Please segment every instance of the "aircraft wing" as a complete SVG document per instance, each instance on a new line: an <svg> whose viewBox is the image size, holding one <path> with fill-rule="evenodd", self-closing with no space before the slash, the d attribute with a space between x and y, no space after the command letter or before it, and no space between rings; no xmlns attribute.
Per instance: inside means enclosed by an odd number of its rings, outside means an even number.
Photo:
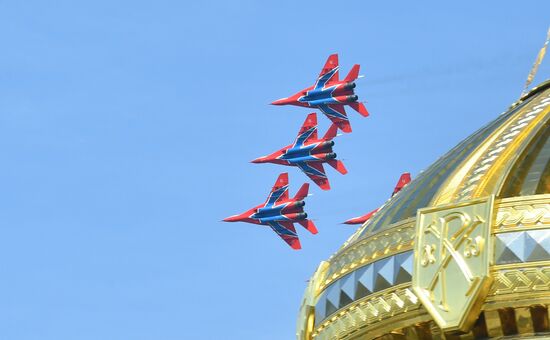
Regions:
<svg viewBox="0 0 550 340"><path fill-rule="evenodd" d="M296 250L301 249L301 245L296 231L292 222L283 221L283 222L272 221L268 223L272 230L278 235L292 248Z"/></svg>
<svg viewBox="0 0 550 340"><path fill-rule="evenodd" d="M344 132L347 133L351 132L351 126L343 105L337 104L331 104L327 105L319 105L318 108L335 124Z"/></svg>
<svg viewBox="0 0 550 340"><path fill-rule="evenodd" d="M302 126L297 136L295 141L291 147L300 146L305 144L309 144L308 142L312 140L318 140L317 127L317 117L316 113L310 113L307 117Z"/></svg>
<svg viewBox="0 0 550 340"><path fill-rule="evenodd" d="M326 86L329 86L339 81L339 75L338 71L339 69L338 60L338 56L339 55L335 54L330 55L325 64L319 75L317 80L313 88L318 89L322 88Z"/></svg>
<svg viewBox="0 0 550 340"><path fill-rule="evenodd" d="M288 187L289 189L288 180L288 172L280 174L271 190L271 191L263 207L270 207L276 204L277 202L286 200L289 198Z"/></svg>
<svg viewBox="0 0 550 340"><path fill-rule="evenodd" d="M301 163L297 163L297 166L315 183L324 190L330 190L330 185L323 166L321 162L303 162Z"/></svg>

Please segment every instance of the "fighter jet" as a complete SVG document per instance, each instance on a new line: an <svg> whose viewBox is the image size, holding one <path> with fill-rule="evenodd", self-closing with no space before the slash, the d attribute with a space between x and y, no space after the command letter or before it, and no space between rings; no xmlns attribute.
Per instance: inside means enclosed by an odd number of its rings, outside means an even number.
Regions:
<svg viewBox="0 0 550 340"><path fill-rule="evenodd" d="M269 225L273 231L279 235L282 239L294 249L301 249L300 242L293 223L297 222L313 234L318 232L313 222L307 219L307 214L302 210L305 204L304 199L308 194L309 184L304 183L297 193L294 198L290 199L288 190L289 186L288 173L281 173L276 181L265 203L257 206L241 214L228 217L222 220L228 222L245 222L264 225Z"/></svg>
<svg viewBox="0 0 550 340"><path fill-rule="evenodd" d="M359 73L360 65L355 64L344 80L339 81L339 75L338 54L332 54L327 60L315 84L301 91L290 97L280 99L271 103L274 105L292 105L317 108L321 111L344 132L348 133L352 131L349 121L343 105L348 105L365 117L369 115L364 105L358 101L358 96L353 92L356 85L354 81L359 77Z"/></svg>
<svg viewBox="0 0 550 340"><path fill-rule="evenodd" d="M400 191L409 183L410 183L411 179L410 173L406 172L401 175L392 193L391 198L395 195ZM342 223L346 224L362 224L369 220L375 213L379 211L380 207L364 215L354 218L348 220Z"/></svg>
<svg viewBox="0 0 550 340"><path fill-rule="evenodd" d="M251 163L272 163L298 167L314 182L324 190L330 190L330 185L322 163L327 163L341 173L346 175L347 171L342 161L334 159L338 156L331 150L335 142L331 140L337 135L337 126L332 124L323 138L318 139L317 132L317 117L316 113L312 113L307 116L293 144L288 145L281 149L269 155L254 159Z"/></svg>

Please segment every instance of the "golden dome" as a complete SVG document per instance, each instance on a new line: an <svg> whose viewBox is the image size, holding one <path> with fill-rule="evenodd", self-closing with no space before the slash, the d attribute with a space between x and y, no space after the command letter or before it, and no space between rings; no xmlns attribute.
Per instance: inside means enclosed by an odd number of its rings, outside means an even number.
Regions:
<svg viewBox="0 0 550 340"><path fill-rule="evenodd" d="M384 205L377 214L358 229L332 257L322 262L310 281L301 306L297 330L297 339L386 339L499 338L505 336L538 336L550 332L548 306L550 302L550 96L550 80L531 91L494 120L471 135L439 159Z"/></svg>

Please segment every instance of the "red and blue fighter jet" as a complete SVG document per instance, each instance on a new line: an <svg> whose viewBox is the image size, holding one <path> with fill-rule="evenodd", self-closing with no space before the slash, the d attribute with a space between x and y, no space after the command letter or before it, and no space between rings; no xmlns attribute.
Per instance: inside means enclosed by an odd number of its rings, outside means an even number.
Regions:
<svg viewBox="0 0 550 340"><path fill-rule="evenodd" d="M338 54L332 54L327 60L315 84L301 91L290 97L280 99L271 103L274 105L292 105L316 108L320 110L334 123L344 132L348 133L352 131L349 121L343 105L348 105L365 117L369 115L364 105L358 101L358 96L353 92L356 85L354 81L359 77L359 73L360 65L355 64L344 80L339 81L339 75Z"/></svg>
<svg viewBox="0 0 550 340"><path fill-rule="evenodd" d="M409 172L404 172L400 177L392 193L391 197L392 197L402 190L405 186L411 182L411 176ZM345 224L362 224L369 220L375 214L379 211L381 207L380 207L364 215L350 219L342 223Z"/></svg>
<svg viewBox="0 0 550 340"><path fill-rule="evenodd" d="M313 234L318 232L313 222L307 219L307 214L302 210L305 204L304 199L308 194L309 184L304 183L297 193L294 198L290 199L288 190L289 186L288 173L281 173L276 181L265 203L257 206L241 214L228 217L222 220L228 222L245 222L264 225L269 225L273 231L279 235L282 239L294 249L301 249L300 242L296 231L293 223L297 222Z"/></svg>
<svg viewBox="0 0 550 340"><path fill-rule="evenodd" d="M322 163L327 163L341 173L346 175L347 171L343 164L340 160L336 160L337 155L333 152L332 148L334 144L332 140L337 134L337 126L332 124L323 138L318 139L317 130L317 117L316 113L311 113L307 117L302 126L294 143L287 146L269 155L258 158L252 161L252 163L272 163L298 167L314 182L324 190L330 190L330 185Z"/></svg>

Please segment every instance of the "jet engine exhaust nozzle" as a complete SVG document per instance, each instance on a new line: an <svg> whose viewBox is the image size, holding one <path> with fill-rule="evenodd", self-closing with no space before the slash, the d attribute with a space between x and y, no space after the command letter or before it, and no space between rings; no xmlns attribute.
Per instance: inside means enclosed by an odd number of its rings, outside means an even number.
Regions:
<svg viewBox="0 0 550 340"><path fill-rule="evenodd" d="M344 85L344 90L351 90L355 88L356 86L357 85L353 82L349 82Z"/></svg>

